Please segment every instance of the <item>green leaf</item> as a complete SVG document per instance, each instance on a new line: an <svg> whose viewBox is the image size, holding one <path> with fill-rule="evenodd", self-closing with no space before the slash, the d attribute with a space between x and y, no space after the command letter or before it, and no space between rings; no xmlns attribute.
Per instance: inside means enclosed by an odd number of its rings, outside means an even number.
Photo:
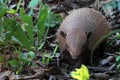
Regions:
<svg viewBox="0 0 120 80"><path fill-rule="evenodd" d="M37 51L41 50L45 44L45 42L42 42L40 46L38 47Z"/></svg>
<svg viewBox="0 0 120 80"><path fill-rule="evenodd" d="M42 63L45 63L46 58L45 57L46 52L45 51L42 55Z"/></svg>
<svg viewBox="0 0 120 80"><path fill-rule="evenodd" d="M25 15L20 15L22 22L23 22L30 26L33 26L33 21L31 16Z"/></svg>
<svg viewBox="0 0 120 80"><path fill-rule="evenodd" d="M120 56L117 56L116 59L117 62L120 61Z"/></svg>
<svg viewBox="0 0 120 80"><path fill-rule="evenodd" d="M58 48L58 45L56 45L52 55L52 59L54 57Z"/></svg>
<svg viewBox="0 0 120 80"><path fill-rule="evenodd" d="M62 21L62 19L60 15L58 14L54 14L51 12L50 12L47 20L45 24L46 27L54 27Z"/></svg>
<svg viewBox="0 0 120 80"><path fill-rule="evenodd" d="M49 12L47 11L49 11L47 7L43 7L40 11L37 22L37 31L38 41L38 45L39 43L42 38L43 34L45 30L45 23L47 19L48 15Z"/></svg>
<svg viewBox="0 0 120 80"><path fill-rule="evenodd" d="M31 0L28 6L28 8L32 8L36 6L39 2L39 0Z"/></svg>
<svg viewBox="0 0 120 80"><path fill-rule="evenodd" d="M12 36L12 34L10 33L6 33L5 40L6 41L7 41L11 40Z"/></svg>
<svg viewBox="0 0 120 80"><path fill-rule="evenodd" d="M19 56L19 60L23 62L27 63L31 61L32 61L35 56L34 52L30 51L31 52L20 53Z"/></svg>
<svg viewBox="0 0 120 80"><path fill-rule="evenodd" d="M15 20L6 18L3 23L4 29L7 31L13 32L14 31L13 27L17 24Z"/></svg>
<svg viewBox="0 0 120 80"><path fill-rule="evenodd" d="M33 21L31 16L25 15L20 15L21 17L22 22L24 23L24 27L26 30L30 43L31 44L33 45L34 38L33 27Z"/></svg>
<svg viewBox="0 0 120 80"><path fill-rule="evenodd" d="M45 52L42 54L42 63L47 64L49 63L50 59L52 59L52 56L49 54Z"/></svg>
<svg viewBox="0 0 120 80"><path fill-rule="evenodd" d="M16 10L12 9L5 11L10 14L15 14L16 12Z"/></svg>
<svg viewBox="0 0 120 80"><path fill-rule="evenodd" d="M22 0L19 0L18 5L17 3L16 13L20 7L20 5Z"/></svg>
<svg viewBox="0 0 120 80"><path fill-rule="evenodd" d="M33 45L29 42L24 32L19 25L17 25L13 28L17 28L16 31L13 32L13 36L15 36L23 45L24 46L28 49L30 50L31 49Z"/></svg>
<svg viewBox="0 0 120 80"><path fill-rule="evenodd" d="M50 60L54 57L58 48L58 46L57 44L52 54L48 54L45 52L42 56L42 63L44 63L49 64Z"/></svg>
<svg viewBox="0 0 120 80"><path fill-rule="evenodd" d="M34 38L33 27L31 27L26 25L25 27L29 40L30 44L34 45Z"/></svg>
<svg viewBox="0 0 120 80"><path fill-rule="evenodd" d="M116 60L116 67L117 71L120 71L120 55L118 56L117 56L115 60Z"/></svg>
<svg viewBox="0 0 120 80"><path fill-rule="evenodd" d="M6 9L2 9L1 11L0 9L0 19L3 17L6 11Z"/></svg>
<svg viewBox="0 0 120 80"><path fill-rule="evenodd" d="M5 30L9 31L10 35L9 33L9 37L13 37L12 36L16 37L16 39L18 39L22 44L24 46L28 49L29 49L29 51L32 46L33 45L29 43L31 42L29 42L26 35L22 29L16 22L15 20L11 19L6 19L4 23L5 29Z"/></svg>
<svg viewBox="0 0 120 80"><path fill-rule="evenodd" d="M30 7L30 10L28 14L30 17L33 13L33 8L37 5L38 5L41 0L31 0L28 6L29 9Z"/></svg>
<svg viewBox="0 0 120 80"><path fill-rule="evenodd" d="M24 8L20 8L20 16L25 15L25 13Z"/></svg>
<svg viewBox="0 0 120 80"><path fill-rule="evenodd" d="M3 25L6 32L5 35L6 33L5 40L11 40L12 34L13 31L14 33L14 29L12 27L16 25L16 22L14 20L10 19L8 19L8 18L4 20Z"/></svg>
<svg viewBox="0 0 120 80"><path fill-rule="evenodd" d="M15 67L15 68L19 66L19 64L17 60L15 59L13 60L8 61L8 64L13 67Z"/></svg>
<svg viewBox="0 0 120 80"><path fill-rule="evenodd" d="M0 49L6 46L6 42L4 41L0 41Z"/></svg>

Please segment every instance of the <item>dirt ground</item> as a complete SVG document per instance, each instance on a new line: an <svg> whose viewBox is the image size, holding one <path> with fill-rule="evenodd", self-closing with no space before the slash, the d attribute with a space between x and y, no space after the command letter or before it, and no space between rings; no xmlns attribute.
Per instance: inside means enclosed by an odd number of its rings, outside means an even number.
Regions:
<svg viewBox="0 0 120 80"><path fill-rule="evenodd" d="M59 24L55 27L50 28L48 34L46 42L44 48L38 53L36 59L31 64L35 66L30 66L32 67L25 66L23 71L18 75L14 75L16 74L10 69L7 69L1 70L0 76L0 80L76 80L70 77L70 71L74 70L72 65L71 65L69 60L63 59L59 47L56 54L52 60L50 61L48 65L43 64L40 62L41 56L41 54L45 51L49 52L47 53L52 53L53 51L53 47L57 44L56 33L59 26ZM120 54L120 40L118 39L113 43L109 45L103 49L99 49L94 52L93 59L93 64L89 63L89 60L86 64L87 68L88 67L90 74L90 80L120 80L120 75L116 68L116 60L115 62L116 57ZM120 12L116 9L106 12L104 11L103 6L109 2L111 0L43 0L43 3L48 5L53 13L55 14L58 13L61 15L63 21L67 15L68 15L75 9L86 7L92 8L99 11L102 15L106 17L111 26L111 30L115 30L120 28ZM9 7L16 6L19 0L8 0L8 5ZM30 0L22 0L21 6L25 8L27 8L26 6L28 5L29 1ZM117 33L113 35L109 37L108 36L107 42L109 42L112 38L118 34L119 33ZM3 69L2 64L3 66L3 62L0 66L0 69ZM36 14L35 13L34 18L37 18ZM3 52L7 50L9 49L4 49ZM115 12L116 12L115 14L111 14ZM106 15L110 15L109 17Z"/></svg>

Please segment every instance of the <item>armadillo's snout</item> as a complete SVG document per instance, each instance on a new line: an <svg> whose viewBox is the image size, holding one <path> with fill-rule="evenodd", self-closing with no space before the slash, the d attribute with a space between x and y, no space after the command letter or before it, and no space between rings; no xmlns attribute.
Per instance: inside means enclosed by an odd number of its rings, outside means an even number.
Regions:
<svg viewBox="0 0 120 80"><path fill-rule="evenodd" d="M73 59L77 59L79 57L77 56L71 55L72 60Z"/></svg>
<svg viewBox="0 0 120 80"><path fill-rule="evenodd" d="M69 50L71 58L73 59L77 59L81 53L81 51L72 51L70 52Z"/></svg>

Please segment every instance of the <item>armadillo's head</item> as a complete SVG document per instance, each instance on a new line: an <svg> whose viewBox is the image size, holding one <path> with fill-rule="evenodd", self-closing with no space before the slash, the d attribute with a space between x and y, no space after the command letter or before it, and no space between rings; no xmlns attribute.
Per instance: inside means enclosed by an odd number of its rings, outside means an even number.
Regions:
<svg viewBox="0 0 120 80"><path fill-rule="evenodd" d="M73 29L72 31L67 33L66 40L66 46L67 44L66 48L68 51L72 59L77 59L80 54L81 54L83 50L83 46L85 45L87 40L85 32L78 30L80 29L74 29L76 30Z"/></svg>

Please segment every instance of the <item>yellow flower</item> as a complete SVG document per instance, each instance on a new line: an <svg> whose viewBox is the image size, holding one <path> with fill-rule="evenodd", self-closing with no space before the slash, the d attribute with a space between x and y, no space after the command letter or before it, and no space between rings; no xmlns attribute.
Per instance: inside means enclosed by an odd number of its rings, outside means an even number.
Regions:
<svg viewBox="0 0 120 80"><path fill-rule="evenodd" d="M70 73L72 78L74 78L78 80L89 80L89 73L88 69L85 65L81 65L81 68L80 69L76 68L75 71L73 71Z"/></svg>

